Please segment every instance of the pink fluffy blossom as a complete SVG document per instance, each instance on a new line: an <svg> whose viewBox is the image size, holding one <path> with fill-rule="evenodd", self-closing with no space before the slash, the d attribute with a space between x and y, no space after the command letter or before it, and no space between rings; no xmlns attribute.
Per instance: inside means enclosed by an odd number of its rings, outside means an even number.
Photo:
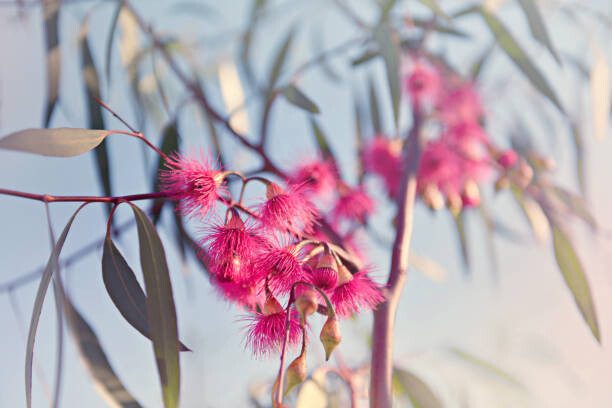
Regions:
<svg viewBox="0 0 612 408"><path fill-rule="evenodd" d="M413 104L419 104L424 99L428 99L432 100L438 95L440 84L440 78L439 74L435 68L430 67L419 61L414 66L411 73L407 77L405 81L405 87L411 98Z"/></svg>
<svg viewBox="0 0 612 408"><path fill-rule="evenodd" d="M267 249L254 262L255 271L254 275L263 279L267 278L269 287L275 294L288 293L291 289L294 283L304 278L304 273L301 263L302 254L300 249L293 245L283 246L279 241L269 245Z"/></svg>
<svg viewBox="0 0 612 408"><path fill-rule="evenodd" d="M401 151L401 141L389 139L379 135L373 139L370 143L365 146L362 155L364 168L366 172L370 172L376 174L382 178L385 183L386 188L390 196L393 197L397 195L402 174Z"/></svg>
<svg viewBox="0 0 612 408"><path fill-rule="evenodd" d="M289 180L291 184L304 186L304 192L319 195L324 197L334 191L337 181L337 173L332 162L317 159L298 166L289 176Z"/></svg>
<svg viewBox="0 0 612 408"><path fill-rule="evenodd" d="M275 183L270 183L267 188L266 201L259 206L260 219L262 224L265 228L291 232L298 235L304 232L312 232L318 213L314 206L304 195L303 187L291 184L288 185L284 188Z"/></svg>
<svg viewBox="0 0 612 408"><path fill-rule="evenodd" d="M260 302L261 294L263 290L261 283L252 280L246 281L235 281L224 278L219 275L213 275L211 282L216 291L225 299L238 305L246 308L250 310L254 309L256 305Z"/></svg>
<svg viewBox="0 0 612 408"><path fill-rule="evenodd" d="M353 188L347 186L343 189L340 189L340 196L332 212L333 216L336 221L341 219L354 220L361 222L365 221L366 217L374 211L374 202L370 196L364 191L363 187Z"/></svg>
<svg viewBox="0 0 612 408"><path fill-rule="evenodd" d="M223 182L224 176L223 172L215 167L210 156L203 151L198 152L194 151L188 154L173 153L166 163L168 168L160 171L161 190L173 194L173 198L179 201L178 209L185 214L204 216L214 207L221 193L225 193L227 189Z"/></svg>
<svg viewBox="0 0 612 408"><path fill-rule="evenodd" d="M338 315L345 318L348 317L362 309L371 309L384 300L384 298L377 284L370 279L365 271L360 271L352 275L344 266L339 269L340 279L339 284L335 289L331 297L332 302Z"/></svg>
<svg viewBox="0 0 612 408"><path fill-rule="evenodd" d="M270 296L265 303L262 313L254 313L244 318L249 322L246 338L246 344L253 352L257 356L263 356L278 350L282 347L285 336L286 326L286 313L276 299ZM298 312L292 308L289 324L289 336L288 347L294 347L300 342L301 336L301 329L299 325L299 319Z"/></svg>
<svg viewBox="0 0 612 408"><path fill-rule="evenodd" d="M447 81L447 86L441 90L437 106L441 118L443 122L450 126L463 122L476 122L483 116L484 112L478 93L471 82L462 82L455 78L455 81Z"/></svg>

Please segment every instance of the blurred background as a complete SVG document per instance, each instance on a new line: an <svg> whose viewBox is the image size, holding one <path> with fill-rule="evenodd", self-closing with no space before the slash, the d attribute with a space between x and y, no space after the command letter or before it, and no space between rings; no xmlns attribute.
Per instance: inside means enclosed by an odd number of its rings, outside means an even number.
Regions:
<svg viewBox="0 0 612 408"><path fill-rule="evenodd" d="M410 269L397 316L394 356L398 365L420 376L447 407L612 407L612 352L609 339L612 328L612 250L612 191L610 185L612 141L609 134L598 140L593 126L592 65L609 63L612 4L607 1L537 1L563 63L559 66L543 46L534 41L519 2L502 0L485 4L500 17L552 85L579 133L583 147L585 196L600 228L595 233L581 222L570 221L571 238L587 274L599 320L601 344L596 341L585 324L556 265L546 224L537 237L509 191L483 190L483 199L500 228L490 233L476 210L464 214L470 264L466 267L453 220L448 211L432 212L420 202L416 210L413 250L421 262ZM90 21L87 36L100 81L102 99L158 145L164 127L176 118L183 148L212 145L210 128L196 104L184 102L186 92L159 56L146 56L140 66L136 83L144 108L140 114L134 108L126 66L151 41L127 19L120 16L107 74L107 42L117 3L110 1L62 1L59 25L61 64L59 99L49 126L88 127L87 103L81 69L79 35L84 17ZM162 215L159 231L165 245L172 279L181 338L194 352L181 354L181 407L248 407L252 392L274 380L278 359L256 359L244 347L244 313L218 298L193 255L183 259L174 241L173 215L168 207ZM133 0L132 5L157 33L180 42L177 52L193 60L214 106L231 111L246 100L246 110L232 118L248 135L257 132L262 108L243 70L238 72L241 83L231 83L255 1L242 0L186 2ZM50 249L43 203L3 195L0 199L0 324L1 329L0 407L25 407L23 378L26 335L38 281L12 287L6 284L45 265ZM567 119L536 91L498 45L491 52L477 81L487 112L487 132L498 145L510 147L510 136L519 133L530 142L533 149L557 163L551 178L569 191L580 192L576 171L577 154ZM379 7L374 0L326 1L268 0L253 33L249 58L256 77L264 78L289 30L296 32L281 79L285 78L320 52L362 35L342 5L366 21L375 22ZM44 27L39 1L0 1L0 135L31 127L42 127L47 102ZM67 292L96 333L118 377L144 407L162 407L159 384L150 342L126 323L110 301L101 279L100 248L62 269ZM321 109L317 117L344 172L355 181L356 155L354 100L367 101L369 77L378 87L383 128L392 131L392 113L387 94L383 62L379 58L360 68L350 65L364 50L356 46L326 62L337 78L317 66L299 77L299 86ZM0 151L0 187L23 191L61 195L103 195L93 153L62 159ZM278 101L270 118L270 154L284 170L317 152L307 113L284 101ZM107 139L114 196L149 192L158 159L133 138L116 135ZM465 75L495 40L478 15L468 15L451 23L467 37L433 32L426 46L444 57ZM51 293L45 303L36 342L33 407L49 406L45 388L53 384L57 340L54 305ZM79 359L74 343L66 330L61 407L106 407ZM391 251L378 241L393 241L393 208L378 186L376 226L378 240L360 236L376 277L386 279ZM103 205L89 205L77 218L69 234L61 259L104 237L107 216ZM343 322L342 358L354 367L368 363L371 315L367 313ZM219 126L217 130L224 157L232 168L247 170L256 167L252 157ZM136 230L128 227L115 241L131 265L139 265ZM433 12L421 2L399 0L392 15L426 20ZM50 205L54 229L57 236L77 205L60 203ZM472 5L472 1L444 0L439 5L448 14ZM323 348L312 346L308 362L312 369L324 364ZM129 221L132 216L126 205L117 211L116 226ZM104 111L107 129L123 129L122 124ZM164 98L173 107L184 104L178 115L164 108ZM188 229L196 234L201 225L188 224ZM406 399L398 399L397 406L410 406ZM373 131L366 125L363 133L370 137Z"/></svg>

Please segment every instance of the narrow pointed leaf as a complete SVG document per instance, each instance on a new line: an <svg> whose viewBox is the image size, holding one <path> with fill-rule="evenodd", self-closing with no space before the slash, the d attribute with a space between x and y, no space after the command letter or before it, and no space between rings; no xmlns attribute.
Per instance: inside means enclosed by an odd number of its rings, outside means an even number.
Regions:
<svg viewBox="0 0 612 408"><path fill-rule="evenodd" d="M104 243L102 259L102 271L103 279L107 292L117 309L129 324L146 337L151 339L151 334L149 323L146 301L146 296L139 283L134 273L118 249L113 242L110 236L107 235ZM180 351L189 351L189 349L180 342Z"/></svg>
<svg viewBox="0 0 612 408"><path fill-rule="evenodd" d="M47 97L44 121L44 126L48 127L55 107L59 97L59 89L61 62L58 24L59 20L60 1L45 1L43 9L44 26L45 30L46 52Z"/></svg>
<svg viewBox="0 0 612 408"><path fill-rule="evenodd" d="M316 120L311 119L311 124L318 148L322 158L328 160L332 162L335 167L337 164L333 153L328 142L327 138L321 128L318 124Z"/></svg>
<svg viewBox="0 0 612 408"><path fill-rule="evenodd" d="M464 221L465 221L464 213L462 212L457 215L458 216L453 216L457 233L459 240L464 269L464 272L469 275L470 273L470 258L469 254L468 241L465 229Z"/></svg>
<svg viewBox="0 0 612 408"><path fill-rule="evenodd" d="M378 99L374 81L371 77L369 83L369 95L370 113L372 125L375 133L379 135L382 131L382 125L380 117L380 113L378 105Z"/></svg>
<svg viewBox="0 0 612 408"><path fill-rule="evenodd" d="M581 264L575 251L569 239L563 230L557 225L552 225L553 242L556 260L567 285L571 292L583 318L589 327L596 340L601 342L598 320L593 302L589 285Z"/></svg>
<svg viewBox="0 0 612 408"><path fill-rule="evenodd" d="M178 130L177 123L174 121L166 125L163 131L161 150L167 156L179 150L179 141L180 137ZM152 205L153 209L152 214L152 221L156 226L161 216L161 212L166 201L165 199L155 199ZM159 175L162 170L166 168L166 163L160 155L153 177L153 187L154 191L160 191L159 180Z"/></svg>
<svg viewBox="0 0 612 408"><path fill-rule="evenodd" d="M576 160L576 173L580 189L583 195L586 193L586 182L584 166L585 157L583 137L578 125L574 123L571 123L571 127L572 139L574 143L575 154Z"/></svg>
<svg viewBox="0 0 612 408"><path fill-rule="evenodd" d="M45 297L50 283L54 273L57 268L57 261L66 239L71 226L76 216L85 205L89 204L84 202L75 212L71 217L57 241L41 277L34 303L28 334L26 346L25 371L25 380L26 402L27 408L31 408L32 404L32 366L36 333Z"/></svg>
<svg viewBox="0 0 612 408"><path fill-rule="evenodd" d="M287 100L294 105L299 107L311 113L317 114L321 112L320 111L316 104L308 97L298 88L294 85L288 85L283 89L283 94Z"/></svg>
<svg viewBox="0 0 612 408"><path fill-rule="evenodd" d="M451 348L449 351L454 355L459 358L463 361L484 370L488 373L493 374L499 378L505 381L509 384L521 389L524 388L523 384L520 382L512 375L494 364L484 360L465 351L457 348Z"/></svg>
<svg viewBox="0 0 612 408"><path fill-rule="evenodd" d="M124 0L120 0L117 5L111 21L111 23L108 34L108 38L106 44L106 50L105 54L106 58L105 63L105 70L107 81L110 86L111 80L111 72L112 52L114 37L117 27L120 14L124 5Z"/></svg>
<svg viewBox="0 0 612 408"><path fill-rule="evenodd" d="M411 372L407 370L396 368L394 370L394 374L397 378L398 381L401 386L401 390L408 396L414 408L442 408L443 404L427 384L417 376Z"/></svg>
<svg viewBox="0 0 612 408"><path fill-rule="evenodd" d="M597 228L597 222L592 214L586 201L578 195L574 193L557 186L552 186L551 190L567 207L570 210L588 224L592 228Z"/></svg>
<svg viewBox="0 0 612 408"><path fill-rule="evenodd" d="M505 26L496 16L483 8L480 8L479 11L493 34L504 51L527 77L535 88L551 101L563 114L564 110L554 91L547 80L519 45Z"/></svg>
<svg viewBox="0 0 612 408"><path fill-rule="evenodd" d="M546 47L560 66L562 64L561 60L551 40L543 18L534 0L518 0L527 18L531 33L535 39Z"/></svg>
<svg viewBox="0 0 612 408"><path fill-rule="evenodd" d="M593 127L596 138L600 140L604 138L608 132L611 103L611 93L610 86L611 82L610 75L610 69L606 57L601 50L595 48L595 60L591 69L590 74L591 99L592 103Z"/></svg>
<svg viewBox="0 0 612 408"><path fill-rule="evenodd" d="M470 75L473 80L478 78L484 66L488 60L492 53L497 43L493 42L478 59L470 69Z"/></svg>
<svg viewBox="0 0 612 408"><path fill-rule="evenodd" d="M0 139L0 149L12 150L37 154L46 156L65 157L75 156L88 152L97 146L112 132L104 130L95 130L76 128L57 128L53 129L27 129L12 133Z"/></svg>
<svg viewBox="0 0 612 408"><path fill-rule="evenodd" d="M396 127L397 128L399 121L400 85L399 74L399 62L398 47L394 40L392 31L386 25L382 25L374 30L374 39L379 44L380 51L385 63L386 75L390 93Z"/></svg>
<svg viewBox="0 0 612 408"><path fill-rule="evenodd" d="M64 298L64 307L70 331L75 341L82 362L93 381L96 389L106 401L112 402L113 406L124 408L140 408L141 406L133 396L127 390L112 368L95 332L66 296Z"/></svg>
<svg viewBox="0 0 612 408"><path fill-rule="evenodd" d="M424 5L429 8L438 16L449 22L451 21L450 17L440 8L436 0L418 0L418 2Z"/></svg>
<svg viewBox="0 0 612 408"><path fill-rule="evenodd" d="M428 28L438 33L448 35L462 39L470 38L469 34L465 32L450 26L447 24L434 23L433 26L431 20L427 20L415 18L413 18L412 23L417 27L424 28Z"/></svg>
<svg viewBox="0 0 612 408"><path fill-rule="evenodd" d="M380 52L377 50L367 50L359 57L358 57L351 62L352 66L357 66L370 61L379 56Z"/></svg>
<svg viewBox="0 0 612 408"><path fill-rule="evenodd" d="M179 348L178 332L175 307L169 273L164 249L161 241L154 226L144 212L131 203L137 225L139 241L141 265L143 270L146 293L146 302L150 331L163 394L164 403L166 408L174 408L178 407L180 385Z"/></svg>
<svg viewBox="0 0 612 408"><path fill-rule="evenodd" d="M265 4L266 0L255 0L252 8L249 22L242 39L242 42L240 50L240 59L242 67L249 81L250 82L256 84L256 80L249 60L252 41L254 32L262 9Z"/></svg>
<svg viewBox="0 0 612 408"><path fill-rule="evenodd" d="M295 31L290 31L275 57L274 62L269 75L268 83L268 87L271 91L274 88L283 69L286 63L287 57L294 37Z"/></svg>

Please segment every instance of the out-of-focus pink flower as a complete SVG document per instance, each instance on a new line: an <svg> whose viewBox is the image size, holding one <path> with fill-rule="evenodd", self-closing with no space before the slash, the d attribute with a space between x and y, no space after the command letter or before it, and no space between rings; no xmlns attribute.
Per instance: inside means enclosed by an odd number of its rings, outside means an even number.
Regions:
<svg viewBox="0 0 612 408"><path fill-rule="evenodd" d="M441 118L449 127L463 122L477 122L483 115L484 111L478 94L474 87L474 84L470 82L460 82L457 79L453 84L448 85L441 90L437 108Z"/></svg>
<svg viewBox="0 0 612 408"><path fill-rule="evenodd" d="M388 139L381 136L377 136L368 144L364 148L362 156L365 171L376 174L383 178L387 191L392 198L397 195L402 174L401 149L401 141Z"/></svg>
<svg viewBox="0 0 612 408"><path fill-rule="evenodd" d="M305 193L310 193L322 196L326 196L334 191L337 181L337 173L332 162L318 159L306 163L297 167L290 175L289 180L291 184L304 186Z"/></svg>
<svg viewBox="0 0 612 408"><path fill-rule="evenodd" d="M497 162L504 168L509 168L513 167L516 163L518 159L518 155L516 151L512 149L509 149L502 152L501 153L497 159Z"/></svg>
<svg viewBox="0 0 612 408"><path fill-rule="evenodd" d="M419 61L414 66L411 73L407 77L405 81L405 87L411 98L413 104L418 104L425 98L432 100L432 102L437 95L440 87L440 76L436 68L430 67Z"/></svg>
<svg viewBox="0 0 612 408"><path fill-rule="evenodd" d="M426 146L424 150L419 164L418 177L419 189L423 188L428 185L435 185L444 193L451 191L457 193L461 191L463 178L462 171L461 157L457 154L442 140L430 141Z"/></svg>
<svg viewBox="0 0 612 408"><path fill-rule="evenodd" d="M346 186L343 188L339 188L340 196L332 212L334 219L337 221L341 219L350 220L355 220L361 222L365 221L365 218L374 211L374 202L370 196L364 191L363 187L353 188Z"/></svg>
<svg viewBox="0 0 612 408"><path fill-rule="evenodd" d="M264 356L274 351L278 351L282 346L285 337L286 327L286 313L278 302L274 297L269 296L264 305L262 313L254 313L244 318L249 322L246 338L246 344L256 356ZM292 309L289 324L289 336L288 347L294 347L300 342L301 336L298 313L295 309Z"/></svg>
<svg viewBox="0 0 612 408"><path fill-rule="evenodd" d="M303 280L305 275L301 265L301 261L302 255L301 250L294 245L283 246L280 242L276 242L269 245L267 249L255 260L254 265L255 271L254 275L262 279L268 278L268 284L273 293L280 294L289 292L294 283L298 281Z"/></svg>
<svg viewBox="0 0 612 408"><path fill-rule="evenodd" d="M353 313L357 313L361 309L371 309L384 300L384 298L377 284L370 279L365 271L360 271L352 275L343 265L339 270L340 280L331 297L332 302L338 315L345 318L350 317Z"/></svg>
<svg viewBox="0 0 612 408"><path fill-rule="evenodd" d="M267 186L266 201L259 206L260 220L262 224L266 228L287 231L299 235L303 232L307 233L313 230L318 213L314 206L303 194L303 187L290 184L284 188L275 183L271 183Z"/></svg>
<svg viewBox="0 0 612 408"><path fill-rule="evenodd" d="M162 190L173 194L173 198L179 201L178 207L180 211L186 214L204 216L214 207L220 194L226 192L227 188L223 184L224 173L213 165L211 156L203 151L196 153L195 151L187 155L176 153L170 155L166 164L168 168L161 171L159 176Z"/></svg>
<svg viewBox="0 0 612 408"><path fill-rule="evenodd" d="M252 280L246 281L235 281L224 278L220 275L214 275L211 279L211 283L218 293L225 299L238 305L250 310L253 310L260 301L261 293L263 292L262 281L258 282Z"/></svg>
<svg viewBox="0 0 612 408"><path fill-rule="evenodd" d="M245 225L236 209L231 209L229 221L225 224L221 225L214 225L208 229L208 234L202 241L203 246L206 247L207 262L212 273L219 274L224 278L236 281L243 281L253 274L251 261L261 248L263 243L262 239L257 236L257 228Z"/></svg>

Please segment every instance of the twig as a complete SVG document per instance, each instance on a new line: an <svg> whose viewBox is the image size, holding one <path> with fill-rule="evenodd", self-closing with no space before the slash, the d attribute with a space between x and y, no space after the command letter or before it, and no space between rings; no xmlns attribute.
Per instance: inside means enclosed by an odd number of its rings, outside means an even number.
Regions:
<svg viewBox="0 0 612 408"><path fill-rule="evenodd" d="M134 128L125 120L110 108L110 107L97 97L93 97L99 105L105 109L121 122L131 131L135 133L141 134Z"/></svg>

